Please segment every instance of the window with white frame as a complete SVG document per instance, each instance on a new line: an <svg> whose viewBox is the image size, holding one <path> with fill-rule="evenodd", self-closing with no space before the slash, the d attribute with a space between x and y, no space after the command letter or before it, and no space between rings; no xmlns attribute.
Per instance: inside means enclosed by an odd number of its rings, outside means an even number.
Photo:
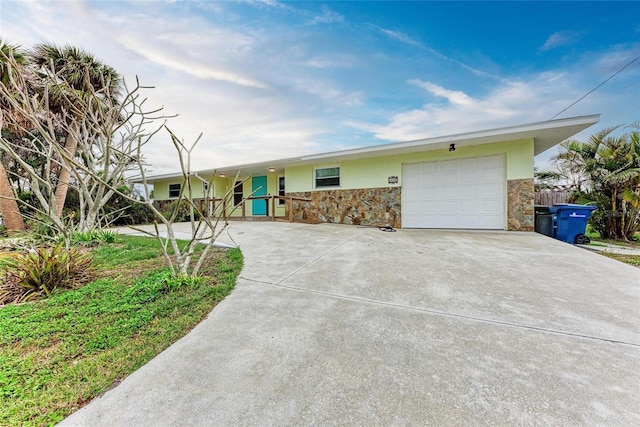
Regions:
<svg viewBox="0 0 640 427"><path fill-rule="evenodd" d="M279 176L278 179L278 195L282 197L284 197L286 193L285 192L285 177L283 176ZM285 205L285 200L283 199L278 199L278 203L280 206Z"/></svg>
<svg viewBox="0 0 640 427"><path fill-rule="evenodd" d="M204 196L206 196L208 195L209 187L209 183L203 181L202 184L202 192Z"/></svg>
<svg viewBox="0 0 640 427"><path fill-rule="evenodd" d="M328 187L336 187L340 186L340 167L328 167L326 168L319 168L315 169L315 188Z"/></svg>
<svg viewBox="0 0 640 427"><path fill-rule="evenodd" d="M177 198L180 196L181 188L181 184L169 184L168 189L168 194L169 198Z"/></svg>

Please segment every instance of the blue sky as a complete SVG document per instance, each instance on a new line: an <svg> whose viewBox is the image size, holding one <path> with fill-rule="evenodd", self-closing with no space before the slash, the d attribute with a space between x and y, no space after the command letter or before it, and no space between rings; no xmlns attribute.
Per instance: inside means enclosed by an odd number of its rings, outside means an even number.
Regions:
<svg viewBox="0 0 640 427"><path fill-rule="evenodd" d="M1 37L26 48L41 41L80 46L121 72L131 82L137 74L143 84L156 87L146 94L153 105L163 105L167 114L180 114L168 124L187 143L204 133L193 160L194 168L203 169L397 141L402 141L548 120L640 55L640 2L384 2L172 1L1 1L0 6ZM601 124L578 136L583 139L600 128L640 121L640 59L558 118L601 113ZM167 137L161 134L145 153L156 174L176 171L175 155ZM553 151L536 159L543 168Z"/></svg>

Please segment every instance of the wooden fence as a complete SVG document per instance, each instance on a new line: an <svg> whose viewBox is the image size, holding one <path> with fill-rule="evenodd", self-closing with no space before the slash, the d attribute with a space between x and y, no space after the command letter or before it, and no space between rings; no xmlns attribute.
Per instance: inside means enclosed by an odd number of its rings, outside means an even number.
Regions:
<svg viewBox="0 0 640 427"><path fill-rule="evenodd" d="M544 206L551 206L557 204L569 203L569 198L571 194L571 191L565 191L567 190L559 191L544 190L542 191L536 191L534 194L534 204Z"/></svg>

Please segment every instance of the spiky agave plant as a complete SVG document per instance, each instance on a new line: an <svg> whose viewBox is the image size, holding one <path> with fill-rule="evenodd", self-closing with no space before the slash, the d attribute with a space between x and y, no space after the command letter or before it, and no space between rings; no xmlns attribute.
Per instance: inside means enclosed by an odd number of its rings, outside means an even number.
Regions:
<svg viewBox="0 0 640 427"><path fill-rule="evenodd" d="M72 289L88 283L95 275L95 270L92 264L92 259L86 254L75 248L68 249L61 245L50 247L43 246L17 255L5 263L5 273L4 282L0 287L0 304L24 302L50 296L55 289Z"/></svg>

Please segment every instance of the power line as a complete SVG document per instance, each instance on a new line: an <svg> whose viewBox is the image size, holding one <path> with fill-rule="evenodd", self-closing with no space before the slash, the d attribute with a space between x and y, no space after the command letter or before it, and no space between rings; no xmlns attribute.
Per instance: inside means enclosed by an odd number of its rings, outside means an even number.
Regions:
<svg viewBox="0 0 640 427"><path fill-rule="evenodd" d="M564 109L549 119L550 120L555 118L572 107L592 93L601 87L610 80L628 67L639 59L640 59L640 55L628 63L597 86L593 89L574 102Z"/></svg>

